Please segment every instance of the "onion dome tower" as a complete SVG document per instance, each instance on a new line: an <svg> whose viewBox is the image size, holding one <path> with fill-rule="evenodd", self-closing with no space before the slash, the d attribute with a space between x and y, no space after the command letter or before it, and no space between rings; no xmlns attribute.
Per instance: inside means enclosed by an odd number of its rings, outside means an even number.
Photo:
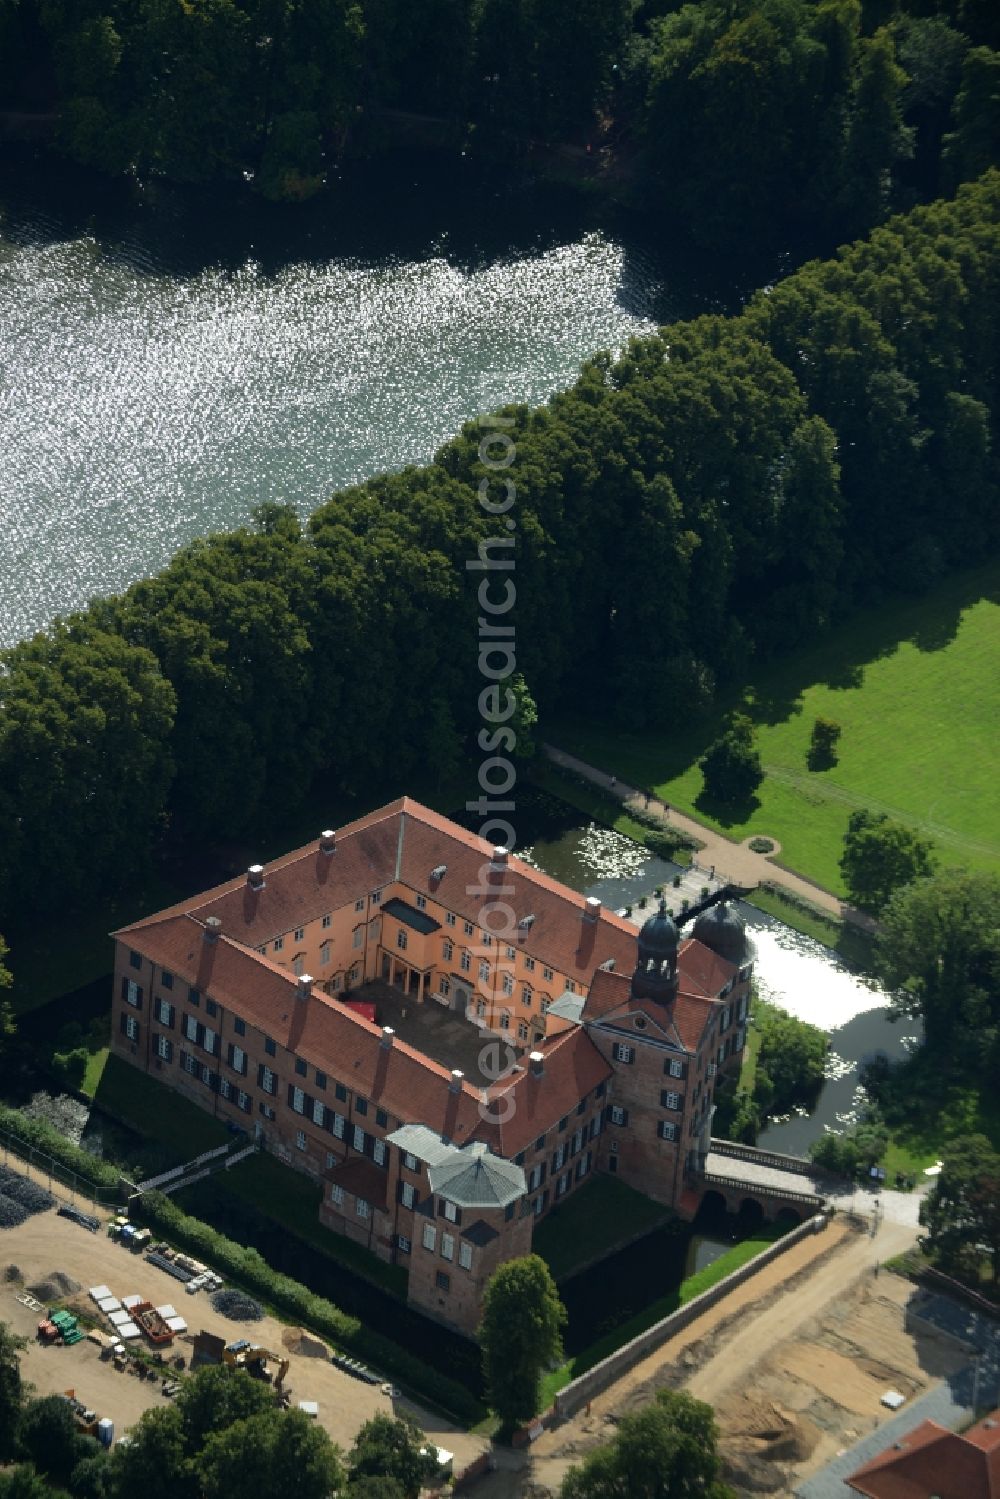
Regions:
<svg viewBox="0 0 1000 1499"><path fill-rule="evenodd" d="M638 962L632 978L632 993L635 998L651 999L667 1005L675 998L677 990L677 958L679 938L678 929L668 913L665 900L661 900L658 911L645 922L639 933L638 942Z"/></svg>
<svg viewBox="0 0 1000 1499"><path fill-rule="evenodd" d="M753 955L744 923L741 918L726 901L721 901L699 915L693 926L692 934L694 938L726 961L739 967Z"/></svg>

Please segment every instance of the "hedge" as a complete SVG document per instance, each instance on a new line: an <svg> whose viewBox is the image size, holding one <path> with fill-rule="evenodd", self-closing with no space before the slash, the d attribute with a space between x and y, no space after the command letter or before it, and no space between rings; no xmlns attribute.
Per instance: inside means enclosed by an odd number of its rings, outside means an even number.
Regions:
<svg viewBox="0 0 1000 1499"><path fill-rule="evenodd" d="M386 1338L374 1332L301 1283L274 1270L257 1250L239 1245L198 1219L187 1215L163 1194L150 1191L131 1201L130 1211L175 1243L261 1297L267 1303L345 1350L366 1360L450 1414L472 1426L485 1417L485 1408L465 1387L434 1370Z"/></svg>
<svg viewBox="0 0 1000 1499"><path fill-rule="evenodd" d="M100 1191L117 1191L121 1180L121 1173L118 1167L99 1158L67 1140L60 1132L47 1122L30 1118L17 1110L0 1103L0 1130L5 1132L23 1147L40 1151Z"/></svg>

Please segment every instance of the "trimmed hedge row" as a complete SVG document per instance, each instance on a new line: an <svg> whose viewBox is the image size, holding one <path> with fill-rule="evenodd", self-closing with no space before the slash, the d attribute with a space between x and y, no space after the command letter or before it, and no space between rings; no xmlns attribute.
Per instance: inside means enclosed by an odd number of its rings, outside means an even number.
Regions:
<svg viewBox="0 0 1000 1499"><path fill-rule="evenodd" d="M99 1158L67 1140L60 1132L47 1122L30 1118L17 1110L0 1103L0 1130L4 1131L24 1148L37 1150L49 1156L57 1163L103 1192L117 1191L121 1178L121 1173L118 1167Z"/></svg>
<svg viewBox="0 0 1000 1499"><path fill-rule="evenodd" d="M177 1245L194 1254L280 1311L345 1350L357 1355L467 1424L474 1425L486 1415L484 1407L466 1388L424 1364L390 1340L364 1327L359 1321L297 1281L272 1269L258 1251L236 1243L200 1220L186 1214L161 1193L149 1192L132 1201L131 1212Z"/></svg>

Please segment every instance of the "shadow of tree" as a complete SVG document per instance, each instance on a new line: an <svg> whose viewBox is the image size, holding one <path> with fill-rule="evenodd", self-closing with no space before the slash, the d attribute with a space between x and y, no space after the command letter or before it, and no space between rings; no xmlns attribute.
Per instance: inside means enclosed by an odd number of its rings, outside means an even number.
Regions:
<svg viewBox="0 0 1000 1499"><path fill-rule="evenodd" d="M745 824L753 814L761 808L762 804L759 798L754 794L735 801L725 802L702 789L694 804L697 810L723 827L737 826Z"/></svg>

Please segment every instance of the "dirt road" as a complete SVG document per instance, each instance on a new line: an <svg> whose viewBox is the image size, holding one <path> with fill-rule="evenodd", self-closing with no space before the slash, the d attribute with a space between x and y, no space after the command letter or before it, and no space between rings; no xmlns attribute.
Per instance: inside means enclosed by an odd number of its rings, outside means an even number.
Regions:
<svg viewBox="0 0 1000 1499"><path fill-rule="evenodd" d="M587 1451L613 1437L615 1418L646 1403L659 1386L684 1387L698 1398L717 1406L729 1390L752 1383L751 1370L808 1322L840 1299L852 1294L859 1278L871 1272L876 1264L906 1248L915 1239L917 1228L908 1224L883 1224L873 1238L866 1227L860 1231L838 1216L823 1233L804 1239L642 1362L583 1411L538 1439L521 1480L525 1488L509 1487L509 1493L532 1493L531 1484L555 1494L567 1470Z"/></svg>

